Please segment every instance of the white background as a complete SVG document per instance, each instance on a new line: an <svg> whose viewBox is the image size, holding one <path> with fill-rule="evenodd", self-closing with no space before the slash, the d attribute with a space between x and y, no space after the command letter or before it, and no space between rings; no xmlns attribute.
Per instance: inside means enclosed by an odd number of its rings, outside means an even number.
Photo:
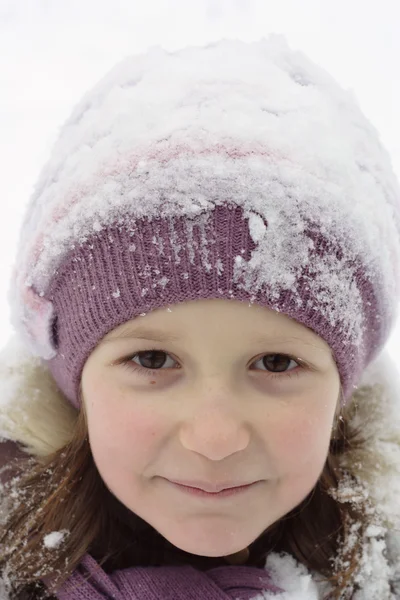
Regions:
<svg viewBox="0 0 400 600"><path fill-rule="evenodd" d="M0 0L0 254L0 345L12 334L7 301L7 294L21 220L39 170L48 157L59 129L80 97L119 60L130 54L143 51L156 44L172 51L186 45L199 45L222 38L237 38L249 41L257 40L273 32L284 34L292 47L300 49L331 73L341 85L354 91L364 112L379 131L383 142L391 154L396 173L400 180L400 0L327 0L319 2L312 0ZM387 344L392 356L400 346L400 325L399 321Z"/></svg>

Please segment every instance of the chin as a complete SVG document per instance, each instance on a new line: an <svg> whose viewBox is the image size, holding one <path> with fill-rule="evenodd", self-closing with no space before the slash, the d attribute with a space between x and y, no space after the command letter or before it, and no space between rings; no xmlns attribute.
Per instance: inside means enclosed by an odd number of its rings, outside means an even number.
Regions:
<svg viewBox="0 0 400 600"><path fill-rule="evenodd" d="M159 531L172 545L190 554L207 557L216 558L233 554L242 550L247 547L255 540L257 536L250 536L236 532L231 530L219 531L214 530L214 532L207 531L195 532L192 529L192 535L188 535L188 530L182 531L182 535L177 534L176 530L175 533Z"/></svg>

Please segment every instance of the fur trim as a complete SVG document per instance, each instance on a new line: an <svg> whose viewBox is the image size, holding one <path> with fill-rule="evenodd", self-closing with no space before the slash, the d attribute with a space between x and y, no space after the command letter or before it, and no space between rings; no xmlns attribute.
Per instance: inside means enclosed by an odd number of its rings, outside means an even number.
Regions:
<svg viewBox="0 0 400 600"><path fill-rule="evenodd" d="M0 353L0 377L2 384L2 391L0 403L0 438L11 440L17 442L24 447L25 451L34 456L40 457L50 454L65 445L71 437L78 413L76 409L63 397L46 366L40 358L31 355L19 336L15 335L7 343Z"/></svg>
<svg viewBox="0 0 400 600"><path fill-rule="evenodd" d="M386 525L396 529L400 529L400 508L397 500L400 496L400 377L398 369L387 350L383 349L379 356L372 362L364 372L361 382L351 399L352 407L352 416L351 421L354 426L360 429L366 442L361 450L354 449L342 464L348 471L356 476L365 486L374 504L387 519Z"/></svg>

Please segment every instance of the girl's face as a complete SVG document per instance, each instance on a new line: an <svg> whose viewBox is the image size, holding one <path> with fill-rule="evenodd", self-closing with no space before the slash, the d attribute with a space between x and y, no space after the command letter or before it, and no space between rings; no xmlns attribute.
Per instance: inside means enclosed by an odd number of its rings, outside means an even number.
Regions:
<svg viewBox="0 0 400 600"><path fill-rule="evenodd" d="M340 389L340 379L329 346L310 329L270 309L234 300L211 299L191 301L156 310L143 317L138 317L108 333L90 355L82 374L82 395L87 416L90 445L96 465L107 487L121 502L147 522L175 546L193 554L214 557L232 554L251 544L263 531L298 505L314 487L324 466ZM258 482L234 494L196 494L170 481L186 481L197 487L232 486Z"/></svg>

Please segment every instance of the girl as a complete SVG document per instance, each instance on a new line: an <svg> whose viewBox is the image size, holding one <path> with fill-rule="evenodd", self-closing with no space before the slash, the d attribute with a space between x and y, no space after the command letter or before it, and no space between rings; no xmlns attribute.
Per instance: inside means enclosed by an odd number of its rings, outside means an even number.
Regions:
<svg viewBox="0 0 400 600"><path fill-rule="evenodd" d="M9 295L15 335L3 351L2 374L3 491L0 565L5 597L22 599L49 596L63 600L142 599L356 598L381 600L399 598L396 543L400 453L396 396L379 379L386 364L381 352L395 323L400 289L400 191L388 155L352 96L300 52L291 50L281 35L251 43L229 40L170 53L158 48L122 61L82 99L67 121L35 189L24 220Z"/></svg>

